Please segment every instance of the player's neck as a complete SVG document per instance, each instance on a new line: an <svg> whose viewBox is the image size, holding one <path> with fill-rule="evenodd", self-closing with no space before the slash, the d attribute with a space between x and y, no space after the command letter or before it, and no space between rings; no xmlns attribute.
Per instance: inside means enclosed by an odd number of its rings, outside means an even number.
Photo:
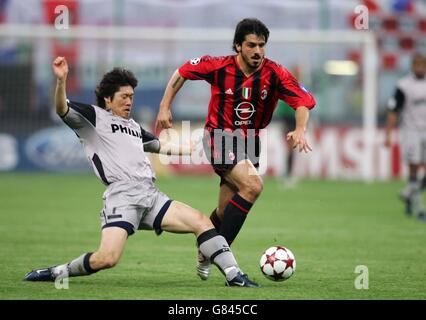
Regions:
<svg viewBox="0 0 426 320"><path fill-rule="evenodd" d="M240 69L244 74L246 77L250 77L253 74L258 70L260 69L263 64L263 60L262 62L257 68L253 68L248 65L243 59L239 53L236 58L236 61Z"/></svg>

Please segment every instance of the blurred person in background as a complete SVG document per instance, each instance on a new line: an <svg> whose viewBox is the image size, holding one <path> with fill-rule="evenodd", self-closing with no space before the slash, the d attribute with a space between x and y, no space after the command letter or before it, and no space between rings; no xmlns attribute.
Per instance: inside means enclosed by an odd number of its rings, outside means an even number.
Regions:
<svg viewBox="0 0 426 320"><path fill-rule="evenodd" d="M389 100L387 120L385 132L385 147L391 147L391 132L398 124L399 117L400 118L401 138L401 145L404 159L408 165L409 173L407 185L401 191L399 195L401 200L405 203L405 211L407 215L411 216L414 212L420 221L425 221L425 210L422 199L422 192L426 187L426 173L420 180L419 175L420 169L425 168L426 160L426 56L424 53L415 53L412 58L411 69L411 73L407 75L398 81L393 97Z"/></svg>
<svg viewBox="0 0 426 320"><path fill-rule="evenodd" d="M159 107L156 123L156 129L167 129L172 127L172 115L170 110L174 97L182 87L186 80L206 80L211 86L211 94L203 141L204 150L214 170L220 176L220 185L218 205L213 211L210 218L216 228L230 246L240 230L251 208L262 192L263 182L256 169L259 165L260 145L259 130L268 126L279 99L283 100L295 110L295 127L287 135L287 139L292 141L294 147L298 147L299 151L310 152L311 148L306 140L305 133L310 111L315 105L314 98L297 80L288 70L279 64L265 57L265 50L269 35L269 31L265 24L254 18L247 18L237 23L233 43L234 55L215 57L207 55L187 61L173 73L165 89L164 95ZM199 251L197 263L197 273L202 280L206 280L210 272L210 261Z"/></svg>
<svg viewBox="0 0 426 320"><path fill-rule="evenodd" d="M171 199L155 186L155 174L145 152L182 155L191 153L191 146L179 146L163 141L146 131L130 117L133 103L134 90L138 82L133 73L127 69L115 68L104 75L95 92L98 106L85 104L68 100L66 92L66 81L68 73L68 65L65 57L57 57L54 61L52 67L57 80L55 92L55 104L56 112L75 133L80 140L96 175L106 187L103 197L104 205L100 216L102 231L99 249L94 252L85 253L67 263L31 271L24 276L25 281L53 281L64 278L89 275L104 269L114 267L120 260L129 236L142 229L154 230L158 236L164 231L176 233L193 233L196 237L199 250L217 266L225 277L225 286L260 287L257 283L250 280L240 269L224 237L218 234L210 220L198 211L183 203Z"/></svg>
<svg viewBox="0 0 426 320"><path fill-rule="evenodd" d="M281 177L282 181L284 187L290 188L295 186L297 180L295 176L293 171L294 163L294 154L293 141L290 139L286 139L287 134L291 131L296 127L294 110L281 100L278 100L278 107L276 113L277 119L281 124L282 132L284 137L285 149L284 156L283 172Z"/></svg>

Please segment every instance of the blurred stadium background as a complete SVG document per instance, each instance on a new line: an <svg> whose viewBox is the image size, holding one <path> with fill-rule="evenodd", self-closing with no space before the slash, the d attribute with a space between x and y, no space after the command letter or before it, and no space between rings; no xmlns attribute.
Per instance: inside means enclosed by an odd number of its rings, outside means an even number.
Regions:
<svg viewBox="0 0 426 320"><path fill-rule="evenodd" d="M426 0L272 0L255 1L199 0L0 0L0 174L0 243L0 298L37 298L244 299L375 299L425 299L426 285L424 281L426 260L424 225L403 218L403 209L396 196L406 174L406 168L401 160L397 136L392 150L383 147L385 107L398 78L408 72L411 54L416 50L426 50ZM88 278L77 279L70 284L74 289L60 294L49 285L22 284L18 281L31 268L66 261L88 248L96 249L99 234L97 213L101 205L102 186L93 175L78 140L53 112L51 61L58 55L66 56L71 68L68 80L68 97L73 100L94 103L93 90L103 74L116 65L133 69L140 82L136 92L133 117L147 128L152 128L165 85L172 72L185 61L205 54L216 55L231 55L232 38L236 23L244 17L258 17L271 29L271 36L266 50L267 56L289 68L316 97L318 104L312 112L308 131L313 153L296 155L295 174L303 180L295 189L284 191L274 177L280 176L285 168L285 145L279 113L267 130L267 161L265 189L237 242L233 246L236 256L249 275L254 274L265 288L260 292L226 291L217 271L211 281L200 284L193 271L195 250L192 236L161 235L160 240L145 232L143 242L131 241L125 258L118 268ZM217 179L208 165L184 164L163 165L155 154L152 159L159 177L159 187L174 198L184 201L206 213L210 213L217 200ZM295 253L298 260L298 273L285 285L259 280L258 260L262 250L274 244L288 245ZM209 87L205 82L187 82L173 105L174 123L179 128L180 120L190 120L191 130L202 127L209 99ZM354 289L354 267L364 264L371 269L371 289L364 292ZM363 8L368 8L368 29L358 30L354 24ZM69 12L69 27L65 29L55 24L62 11L64 5ZM167 263L159 259L158 250L167 255Z"/></svg>
<svg viewBox="0 0 426 320"><path fill-rule="evenodd" d="M58 171L74 171L87 170L87 163L77 141L52 112L52 74L50 66L53 56L65 55L71 66L68 88L69 98L94 103L93 90L103 73L115 66L124 66L134 70L140 80L135 102L134 117L149 128L152 126L165 84L172 72L186 60L206 54L217 55L231 54L231 42L236 22L247 16L255 16L264 21L272 31L266 54L293 71L318 100L318 106L311 114L310 136L316 152L297 158L295 172L300 176L345 179L384 180L405 174L400 161L398 144L391 151L383 147L383 127L386 102L392 93L397 79L408 71L410 54L415 50L426 50L426 5L424 1L395 0L343 1L330 0L318 1L236 1L231 4L218 0L157 1L145 0L112 1L90 0L0 0L0 171L29 170ZM178 123L179 119L192 120L191 128L202 127L209 97L209 88L206 83L192 82L185 85L174 106L174 116ZM278 115L268 131L268 173L272 175L283 172L285 150L281 132L281 124ZM368 30L357 30L354 23L360 11L359 4L369 8ZM177 166L157 168L161 173L193 171L210 173L209 167ZM54 27L62 12L60 5L65 5L69 13L69 28ZM70 143L61 143L68 138Z"/></svg>

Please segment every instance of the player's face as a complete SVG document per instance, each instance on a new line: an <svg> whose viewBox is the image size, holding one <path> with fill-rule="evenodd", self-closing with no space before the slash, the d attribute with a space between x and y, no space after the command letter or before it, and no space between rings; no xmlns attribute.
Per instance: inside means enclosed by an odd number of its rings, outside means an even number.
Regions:
<svg viewBox="0 0 426 320"><path fill-rule="evenodd" d="M412 69L417 78L421 78L422 80L425 76L426 72L426 58L421 56L419 56L415 58L412 64Z"/></svg>
<svg viewBox="0 0 426 320"><path fill-rule="evenodd" d="M241 45L235 45L246 67L253 70L258 68L261 64L264 58L265 54L265 47L266 43L263 36L258 36L254 34L246 35L245 39Z"/></svg>
<svg viewBox="0 0 426 320"><path fill-rule="evenodd" d="M125 118L129 118L133 102L134 91L131 86L121 86L117 92L116 91L112 99L108 98L105 98L106 106L108 110L111 109L113 114Z"/></svg>

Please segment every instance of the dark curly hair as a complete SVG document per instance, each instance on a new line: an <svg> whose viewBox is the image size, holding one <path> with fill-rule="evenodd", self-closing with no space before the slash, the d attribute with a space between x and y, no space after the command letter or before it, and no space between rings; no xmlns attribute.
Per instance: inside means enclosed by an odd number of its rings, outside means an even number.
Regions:
<svg viewBox="0 0 426 320"><path fill-rule="evenodd" d="M113 98L114 94L118 91L121 86L126 86L130 85L133 89L138 85L138 81L132 72L123 68L115 68L104 75L101 81L95 90L95 93L98 106L104 109L106 108L105 102L104 98Z"/></svg>
<svg viewBox="0 0 426 320"><path fill-rule="evenodd" d="M246 35L253 34L257 35L258 37L262 36L265 40L265 44L268 40L269 34L269 30L264 23L259 20L255 18L245 18L238 23L236 27L233 43L233 51L238 52L235 45L241 45L245 39Z"/></svg>

